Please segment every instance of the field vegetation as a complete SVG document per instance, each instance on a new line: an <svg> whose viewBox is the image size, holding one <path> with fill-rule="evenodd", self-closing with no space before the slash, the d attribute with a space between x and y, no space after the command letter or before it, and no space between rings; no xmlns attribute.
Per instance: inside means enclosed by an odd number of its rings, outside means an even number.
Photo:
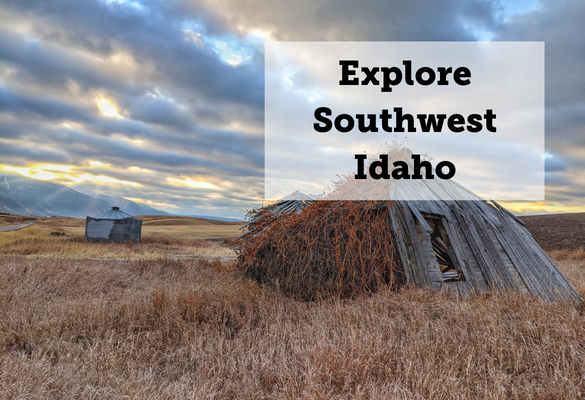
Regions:
<svg viewBox="0 0 585 400"><path fill-rule="evenodd" d="M578 310L566 304L546 302L517 293L478 295L462 301L444 293L406 288L396 291L383 289L374 294L341 300L334 297L311 302L297 300L285 295L279 285L258 286L236 270L230 244L238 229L220 239L213 229L206 239L200 224L177 224L182 231L166 233L160 224L156 234L144 234L142 244L84 243L75 222L52 220L20 231L0 233L0 398L13 399L209 399L294 399L582 399L585 395L585 320ZM585 254L582 249L564 250L558 247L548 253L581 294L585 296Z"/></svg>

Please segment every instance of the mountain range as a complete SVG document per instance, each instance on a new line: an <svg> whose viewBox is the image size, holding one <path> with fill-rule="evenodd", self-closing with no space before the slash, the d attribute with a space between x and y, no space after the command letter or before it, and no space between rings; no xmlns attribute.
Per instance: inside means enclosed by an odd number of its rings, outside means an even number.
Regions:
<svg viewBox="0 0 585 400"><path fill-rule="evenodd" d="M87 195L60 184L38 180L18 175L2 173L0 177L0 212L8 214L39 216L64 216L76 218L84 218L88 216L96 216L108 210L113 206L117 206L126 213L133 215L171 215L146 205L133 202L120 197L101 195Z"/></svg>

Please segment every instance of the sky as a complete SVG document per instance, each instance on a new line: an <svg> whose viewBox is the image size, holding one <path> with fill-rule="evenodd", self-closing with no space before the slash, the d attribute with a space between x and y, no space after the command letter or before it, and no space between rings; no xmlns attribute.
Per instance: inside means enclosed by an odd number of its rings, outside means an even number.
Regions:
<svg viewBox="0 0 585 400"><path fill-rule="evenodd" d="M272 1L248 0L43 0L3 0L0 8L0 170L64 184L81 192L121 196L172 213L243 217L247 211L262 204L264 196L264 41L544 41L546 81L546 201L534 203L505 203L510 209L522 213L567 212L585 211L585 26L585 2L577 1L394 0L294 0Z"/></svg>

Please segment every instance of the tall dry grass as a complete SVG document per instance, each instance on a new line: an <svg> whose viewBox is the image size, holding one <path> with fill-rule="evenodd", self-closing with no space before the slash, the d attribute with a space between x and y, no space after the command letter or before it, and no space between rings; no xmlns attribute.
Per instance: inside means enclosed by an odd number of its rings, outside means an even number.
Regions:
<svg viewBox="0 0 585 400"><path fill-rule="evenodd" d="M49 239L51 230L45 227L41 227L38 225L34 225L27 228L14 231L0 232L0 249L5 245L21 239L37 239L42 238Z"/></svg>
<svg viewBox="0 0 585 400"><path fill-rule="evenodd" d="M554 250L548 253L555 264L573 285L582 297L585 298L585 252L582 248L578 250Z"/></svg>
<svg viewBox="0 0 585 400"><path fill-rule="evenodd" d="M235 256L228 242L222 243L199 239L192 239L158 236L147 236L142 238L140 243L129 242L121 243L95 242L86 242L83 236L70 237L61 235L61 231L53 230L45 235L31 235L17 238L0 246L0 254L11 255L23 255L47 258L96 259L153 259L171 257L195 258L200 257L230 258Z"/></svg>
<svg viewBox="0 0 585 400"><path fill-rule="evenodd" d="M51 259L11 255L1 258L2 293L0 397L21 399L106 398L166 399L200 398L235 399L290 398L329 399L343 398L376 399L581 399L585 393L585 340L583 319L574 308L557 303L550 304L518 294L485 296L461 302L443 293L407 289L396 292L382 291L374 295L345 301L297 302L283 296L274 288L263 288L241 278L229 263L186 260L91 260Z"/></svg>

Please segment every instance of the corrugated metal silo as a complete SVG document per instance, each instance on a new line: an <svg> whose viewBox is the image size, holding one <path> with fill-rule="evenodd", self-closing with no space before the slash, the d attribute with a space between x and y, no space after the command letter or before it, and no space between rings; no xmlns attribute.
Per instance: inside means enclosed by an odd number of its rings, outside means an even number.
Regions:
<svg viewBox="0 0 585 400"><path fill-rule="evenodd" d="M119 209L119 207L111 207L113 208L95 217L86 216L86 222L85 237L87 241L106 241L117 242L130 241L139 242L141 237L141 232L142 220L135 218Z"/></svg>

